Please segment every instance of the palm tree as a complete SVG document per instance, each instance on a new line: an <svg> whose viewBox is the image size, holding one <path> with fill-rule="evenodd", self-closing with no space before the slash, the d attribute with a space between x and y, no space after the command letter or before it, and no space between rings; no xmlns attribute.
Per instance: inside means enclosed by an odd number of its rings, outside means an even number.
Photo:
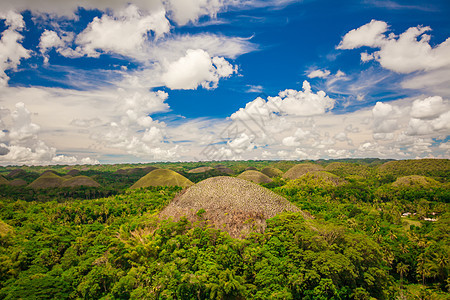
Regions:
<svg viewBox="0 0 450 300"><path fill-rule="evenodd" d="M400 279L401 287L403 284L403 275L407 273L409 270L409 266L400 262L400 263L397 264L397 273L401 274L400 275Z"/></svg>
<svg viewBox="0 0 450 300"><path fill-rule="evenodd" d="M427 277L431 275L430 267L428 259L422 254L418 257L417 271L418 275L421 275L422 279L422 284L425 284L425 277Z"/></svg>

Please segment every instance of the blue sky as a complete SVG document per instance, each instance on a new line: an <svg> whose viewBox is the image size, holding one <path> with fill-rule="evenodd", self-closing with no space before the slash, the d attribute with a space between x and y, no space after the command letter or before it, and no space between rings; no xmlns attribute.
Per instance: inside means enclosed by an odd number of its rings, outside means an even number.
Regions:
<svg viewBox="0 0 450 300"><path fill-rule="evenodd" d="M33 1L2 1L0 10L0 164L69 164L237 159L303 159L369 157L394 158L449 157L450 99L450 3L446 1L410 1L369 0L357 1L227 0L65 1L45 0L37 4Z"/></svg>

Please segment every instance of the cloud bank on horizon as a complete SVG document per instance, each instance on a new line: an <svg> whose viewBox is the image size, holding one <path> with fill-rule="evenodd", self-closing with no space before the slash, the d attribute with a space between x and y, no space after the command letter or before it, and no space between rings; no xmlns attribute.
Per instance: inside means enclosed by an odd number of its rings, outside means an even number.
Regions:
<svg viewBox="0 0 450 300"><path fill-rule="evenodd" d="M305 3L293 0L222 0L46 1L7 0L0 4L0 165L42 164L93 164L97 163L242 159L302 159L372 157L389 158L450 157L450 46L448 13L450 8L445 1L432 1L426 5L391 6L381 1L366 1L350 9L330 1L318 0ZM320 9L329 10L327 22L319 21ZM345 22L345 16L356 16ZM412 24L411 19L424 21Z"/></svg>

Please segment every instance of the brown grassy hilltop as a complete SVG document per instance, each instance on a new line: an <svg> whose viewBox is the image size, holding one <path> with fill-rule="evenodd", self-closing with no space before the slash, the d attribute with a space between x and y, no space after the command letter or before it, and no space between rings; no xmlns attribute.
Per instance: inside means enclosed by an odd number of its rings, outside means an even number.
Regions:
<svg viewBox="0 0 450 300"><path fill-rule="evenodd" d="M63 178L57 175L51 171L46 171L38 178L28 185L30 187L36 189L52 188L60 186L64 180Z"/></svg>
<svg viewBox="0 0 450 300"><path fill-rule="evenodd" d="M305 174L311 172L324 170L325 169L321 166L316 164L310 163L305 163L301 164L298 164L289 169L283 176L283 178L292 179L296 179Z"/></svg>
<svg viewBox="0 0 450 300"><path fill-rule="evenodd" d="M224 176L219 176L206 179L191 187L181 194L176 197L159 215L163 218L172 217L176 220L185 215L190 221L196 221L201 218L217 228L225 230L233 237L243 237L251 231L263 232L266 226L265 221L284 211L299 211L299 209L284 198L265 188L254 183L242 179ZM196 213L203 209L206 210L200 218Z"/></svg>
<svg viewBox="0 0 450 300"><path fill-rule="evenodd" d="M411 176L406 176L400 177L394 182L392 184L393 187L415 187L422 188L431 187L435 187L440 185L440 183L432 178L426 177L427 176L413 175L409 175Z"/></svg>
<svg viewBox="0 0 450 300"><path fill-rule="evenodd" d="M156 167L152 166L148 166L146 167L128 168L126 168L120 169L115 172L116 174L129 175L136 174L140 173L147 174L154 170L159 169Z"/></svg>
<svg viewBox="0 0 450 300"><path fill-rule="evenodd" d="M190 180L174 171L167 169L157 169L152 171L143 177L139 179L136 183L131 186L131 189L135 189L143 187L156 186L173 186L188 187L194 184Z"/></svg>
<svg viewBox="0 0 450 300"><path fill-rule="evenodd" d="M0 175L0 185L9 185L9 181L7 179Z"/></svg>
<svg viewBox="0 0 450 300"><path fill-rule="evenodd" d="M273 180L266 175L258 171L254 170L247 170L240 174L238 177L239 178L247 180L254 182L258 184L263 183L269 183L273 181Z"/></svg>
<svg viewBox="0 0 450 300"><path fill-rule="evenodd" d="M23 186L27 185L27 182L25 180L21 179L15 179L9 182L10 186Z"/></svg>
<svg viewBox="0 0 450 300"><path fill-rule="evenodd" d="M199 168L192 169L187 172L190 173L194 173L192 174L200 173L204 173L208 171L213 170L213 168L211 167L197 167Z"/></svg>
<svg viewBox="0 0 450 300"><path fill-rule="evenodd" d="M38 178L28 185L30 187L36 189L40 189L62 187L77 187L81 186L94 187L98 187L100 186L96 181L89 177L85 176L81 176L71 177L67 179L59 176L52 172L46 171Z"/></svg>
<svg viewBox="0 0 450 300"><path fill-rule="evenodd" d="M265 167L261 172L271 178L281 176L283 176L283 171L280 170L280 169L273 167Z"/></svg>
<svg viewBox="0 0 450 300"><path fill-rule="evenodd" d="M72 170L68 171L66 175L75 176L79 175L80 173L80 171L76 169L70 169Z"/></svg>
<svg viewBox="0 0 450 300"><path fill-rule="evenodd" d="M99 186L101 185L91 178L86 176L75 176L77 177L70 178L64 181L60 186L61 187L76 187L80 186L93 187L101 187Z"/></svg>
<svg viewBox="0 0 450 300"><path fill-rule="evenodd" d="M7 177L12 178L20 176L26 174L26 172L24 170L20 169L15 169L11 171L7 176Z"/></svg>

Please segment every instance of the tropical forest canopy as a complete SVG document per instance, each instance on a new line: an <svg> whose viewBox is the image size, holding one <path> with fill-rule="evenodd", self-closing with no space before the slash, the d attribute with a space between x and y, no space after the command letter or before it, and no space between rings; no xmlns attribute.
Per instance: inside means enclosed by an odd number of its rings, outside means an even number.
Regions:
<svg viewBox="0 0 450 300"><path fill-rule="evenodd" d="M448 299L450 286L449 268L450 246L450 161L434 159L395 161L372 159L292 161L240 161L78 166L16 166L0 167L0 299ZM242 182L243 179L253 183L239 185L256 190L254 196L268 195L292 210L275 213L252 210L253 215L239 214L231 201L228 208L200 201L203 186L206 195L217 195L213 182ZM169 208L189 196L196 209L187 216L179 215L171 217ZM240 222L249 230L242 234L230 233L221 220ZM216 176L236 177L236 181L219 180L193 185ZM247 206L256 205L251 193L243 193L241 198ZM256 221L265 223L261 226L256 226Z"/></svg>

